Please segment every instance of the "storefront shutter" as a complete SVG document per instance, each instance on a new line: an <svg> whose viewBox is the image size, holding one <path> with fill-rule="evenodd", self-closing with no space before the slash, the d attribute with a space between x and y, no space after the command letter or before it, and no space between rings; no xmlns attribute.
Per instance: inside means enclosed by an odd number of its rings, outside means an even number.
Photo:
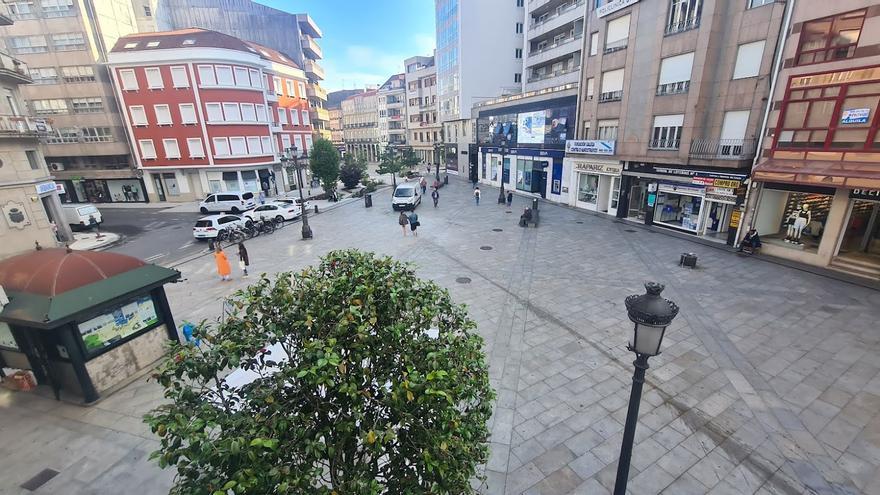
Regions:
<svg viewBox="0 0 880 495"><path fill-rule="evenodd" d="M602 82L601 93L608 93L623 90L624 74L624 69L619 69L617 70L609 71L602 73Z"/></svg>
<svg viewBox="0 0 880 495"><path fill-rule="evenodd" d="M684 117L683 113L678 115L669 115L655 116L654 121L654 128L663 127L683 127L683 121Z"/></svg>
<svg viewBox="0 0 880 495"><path fill-rule="evenodd" d="M606 41L606 45L609 45L613 43L627 39L629 34L630 15L626 15L619 18L609 21L607 26Z"/></svg>
<svg viewBox="0 0 880 495"><path fill-rule="evenodd" d="M660 85L690 80L694 56L694 52L692 52L670 57L664 58L661 63L659 82Z"/></svg>

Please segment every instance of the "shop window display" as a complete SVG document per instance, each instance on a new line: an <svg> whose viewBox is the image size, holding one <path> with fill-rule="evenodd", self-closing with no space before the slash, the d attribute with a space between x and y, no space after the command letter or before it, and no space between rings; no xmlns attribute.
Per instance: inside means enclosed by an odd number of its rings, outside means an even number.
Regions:
<svg viewBox="0 0 880 495"><path fill-rule="evenodd" d="M657 196L654 214L654 222L659 223L692 231L697 231L702 201L702 197L698 196L692 196L667 192L660 192Z"/></svg>
<svg viewBox="0 0 880 495"><path fill-rule="evenodd" d="M824 233L824 228L833 198L831 194L789 191L767 188L763 191L755 223L755 227L763 238L768 242L804 250L816 251Z"/></svg>
<svg viewBox="0 0 880 495"><path fill-rule="evenodd" d="M528 192L534 192L533 169L533 160L521 159L517 159L516 182L516 189Z"/></svg>
<svg viewBox="0 0 880 495"><path fill-rule="evenodd" d="M578 201L591 204L597 204L599 176L590 174L579 174L578 189Z"/></svg>

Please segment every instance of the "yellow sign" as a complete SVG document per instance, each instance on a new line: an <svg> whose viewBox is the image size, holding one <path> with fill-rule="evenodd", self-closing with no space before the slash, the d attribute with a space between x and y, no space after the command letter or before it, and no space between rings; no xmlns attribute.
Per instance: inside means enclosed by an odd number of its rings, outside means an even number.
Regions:
<svg viewBox="0 0 880 495"><path fill-rule="evenodd" d="M719 179L715 179L713 184L717 188L726 188L735 189L740 186L740 181L733 180Z"/></svg>
<svg viewBox="0 0 880 495"><path fill-rule="evenodd" d="M731 213L731 217L729 226L732 228L738 228L740 224L742 212L739 210L735 210Z"/></svg>

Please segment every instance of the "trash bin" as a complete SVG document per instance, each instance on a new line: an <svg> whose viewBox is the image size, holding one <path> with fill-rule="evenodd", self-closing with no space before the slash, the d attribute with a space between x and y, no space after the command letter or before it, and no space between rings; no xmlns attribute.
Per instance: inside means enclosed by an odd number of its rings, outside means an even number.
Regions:
<svg viewBox="0 0 880 495"><path fill-rule="evenodd" d="M682 253L680 259L679 265L684 267L695 268L697 263L697 255L694 253Z"/></svg>
<svg viewBox="0 0 880 495"><path fill-rule="evenodd" d="M444 185L448 185L448 175L445 175L443 181Z"/></svg>
<svg viewBox="0 0 880 495"><path fill-rule="evenodd" d="M370 194L366 194L364 195L365 207L368 208L372 207L372 195Z"/></svg>

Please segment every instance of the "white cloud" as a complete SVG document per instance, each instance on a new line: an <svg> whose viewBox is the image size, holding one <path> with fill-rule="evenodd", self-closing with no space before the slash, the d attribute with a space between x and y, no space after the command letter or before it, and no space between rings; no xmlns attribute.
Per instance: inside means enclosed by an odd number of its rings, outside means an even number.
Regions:
<svg viewBox="0 0 880 495"><path fill-rule="evenodd" d="M417 55L430 55L434 48L434 35L422 33L414 36L408 49L413 51L409 53L401 52L387 52L368 45L351 45L346 48L343 60L324 60L320 62L325 69L328 78L323 84L327 90L362 88L366 85L379 85L383 83L392 75L403 72L403 63L406 58Z"/></svg>

